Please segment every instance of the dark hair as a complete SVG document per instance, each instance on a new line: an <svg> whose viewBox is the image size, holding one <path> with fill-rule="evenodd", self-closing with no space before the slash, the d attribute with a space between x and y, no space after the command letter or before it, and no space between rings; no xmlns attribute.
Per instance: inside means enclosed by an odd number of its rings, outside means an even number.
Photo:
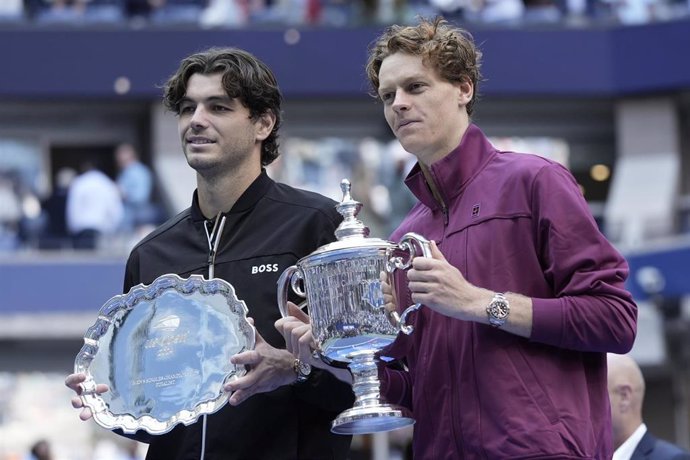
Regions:
<svg viewBox="0 0 690 460"><path fill-rule="evenodd" d="M422 18L417 26L406 26L394 25L389 27L375 40L370 48L366 71L372 87L372 95L378 99L379 73L383 60L390 55L399 52L418 56L422 56L424 64L430 66L437 71L440 77L451 82L471 82L474 89L473 97L466 107L467 113L471 116L478 92L478 85L482 78L480 71L482 53L475 45L473 38L470 33L460 28L453 26L440 16L432 21Z"/></svg>
<svg viewBox="0 0 690 460"><path fill-rule="evenodd" d="M248 52L235 48L212 48L205 51L193 54L182 60L176 73L170 77L164 86L163 102L167 109L179 115L180 101L185 97L189 78L194 74L208 75L222 73L222 86L229 97L236 98L249 109L251 118L255 120L269 111L275 115L276 121L271 133L262 143L261 163L264 167L274 161L279 155L277 139L282 117L281 112L282 96L273 72L260 60Z"/></svg>

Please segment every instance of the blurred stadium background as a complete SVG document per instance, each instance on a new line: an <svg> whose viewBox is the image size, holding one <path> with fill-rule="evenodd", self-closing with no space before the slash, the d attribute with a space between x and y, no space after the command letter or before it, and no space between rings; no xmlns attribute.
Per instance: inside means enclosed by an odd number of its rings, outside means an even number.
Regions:
<svg viewBox="0 0 690 460"><path fill-rule="evenodd" d="M376 102L369 95L364 70L367 46L386 23L414 22L415 16L443 14L471 31L484 53L483 81L474 119L499 147L548 156L566 164L576 176L601 228L630 261L629 286L640 306L637 340L633 352L649 382L644 414L653 433L689 448L690 444L690 64L690 2L681 0L0 0L0 337L0 460L23 460L36 440L48 440L55 460L112 460L142 458L143 446L131 445L93 424L79 422L63 382L100 305L121 290L124 262L130 247L156 223L188 206L195 179L181 155L174 118L160 107L160 86L184 56L210 46L238 46L254 53L274 68L286 98L281 157L269 170L272 177L340 199L339 180L348 176L353 182L353 196L366 205L363 217L375 236L386 237L409 205L409 197L399 183L412 161L393 139ZM49 233L49 199L58 193L57 172L76 169L84 159L95 160L108 176L116 178L115 147L123 142L132 143L154 174L154 190L147 224L100 239L94 250L73 250L69 239ZM352 458L402 458L409 431L355 438Z"/></svg>

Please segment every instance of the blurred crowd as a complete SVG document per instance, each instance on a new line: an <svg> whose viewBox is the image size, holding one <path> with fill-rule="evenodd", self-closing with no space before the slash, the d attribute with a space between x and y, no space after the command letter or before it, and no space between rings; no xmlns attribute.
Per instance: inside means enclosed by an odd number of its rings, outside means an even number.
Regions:
<svg viewBox="0 0 690 460"><path fill-rule="evenodd" d="M39 165L34 166L41 171L26 172L30 168L14 166L10 158L22 153L8 148L0 150L0 253L21 250L96 250L112 253L126 253L140 239L174 212L171 208L185 208L189 203L164 203L165 190L156 180L156 171L142 161L133 144L123 143L112 150L112 158L97 154L85 156L72 166L61 166L56 169L48 187L35 186L40 179L26 179L51 175ZM282 155L269 169L269 174L278 180L319 192L336 200L342 199L341 180L348 177L353 184L353 195L364 204L363 218L377 236L387 236L413 204L413 198L401 180L413 164L413 157L395 141L389 143L370 138L357 140L337 138L308 139L288 137L281 144Z"/></svg>
<svg viewBox="0 0 690 460"><path fill-rule="evenodd" d="M146 233L165 218L165 214L153 199L154 177L149 167L142 163L133 145L124 142L115 148L114 157L118 172L114 179L108 176L99 166L96 157L83 159L77 169L63 166L55 174L50 193L40 197L34 187L22 180L18 171L0 168L0 251L9 251L21 248L49 250L93 250L114 247L113 240L126 246Z"/></svg>
<svg viewBox="0 0 690 460"><path fill-rule="evenodd" d="M254 26L303 26L348 27L371 24L410 23L418 16L432 17L439 14L459 23L502 25L562 24L584 25L591 23L607 23L636 24L682 17L690 15L690 0L1 0L0 5L0 24L71 25L104 25L141 27L152 26L182 26L212 28Z"/></svg>

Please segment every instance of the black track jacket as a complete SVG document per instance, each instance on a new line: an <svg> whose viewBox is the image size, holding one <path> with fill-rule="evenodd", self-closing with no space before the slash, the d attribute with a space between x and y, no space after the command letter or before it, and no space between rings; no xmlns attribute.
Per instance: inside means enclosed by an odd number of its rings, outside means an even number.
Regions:
<svg viewBox="0 0 690 460"><path fill-rule="evenodd" d="M250 186L227 214L215 262L215 275L234 285L237 297L245 302L261 336L275 348L286 348L283 338L274 327L274 323L280 316L276 301L277 281L282 272L301 258L335 239L334 231L342 218L335 209L335 202L320 195L275 182L263 172ZM227 405L207 418L205 460L258 459L346 459L351 437L330 434L330 423L338 413L352 406L354 399L350 386L339 381L328 372L315 370L306 383L283 386L271 392L255 395L237 407ZM149 284L162 274L173 273L183 277L196 274L207 276L209 251L204 218L200 210L195 191L192 206L166 222L141 241L132 251L127 263L123 292L140 283ZM202 435L202 424L201 419L188 427L180 424L170 432L159 436L135 437L150 443L147 460L196 460L200 458Z"/></svg>

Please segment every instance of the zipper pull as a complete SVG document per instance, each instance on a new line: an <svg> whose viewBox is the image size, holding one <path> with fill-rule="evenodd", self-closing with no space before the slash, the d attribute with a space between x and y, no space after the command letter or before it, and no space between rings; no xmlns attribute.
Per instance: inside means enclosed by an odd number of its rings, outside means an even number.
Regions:
<svg viewBox="0 0 690 460"><path fill-rule="evenodd" d="M204 221L204 227L206 234L209 247L209 253L207 261L208 269L208 279L214 278L215 260L221 237L223 228L226 220L226 216L222 216L222 213L218 213L210 234L208 228L208 221Z"/></svg>

